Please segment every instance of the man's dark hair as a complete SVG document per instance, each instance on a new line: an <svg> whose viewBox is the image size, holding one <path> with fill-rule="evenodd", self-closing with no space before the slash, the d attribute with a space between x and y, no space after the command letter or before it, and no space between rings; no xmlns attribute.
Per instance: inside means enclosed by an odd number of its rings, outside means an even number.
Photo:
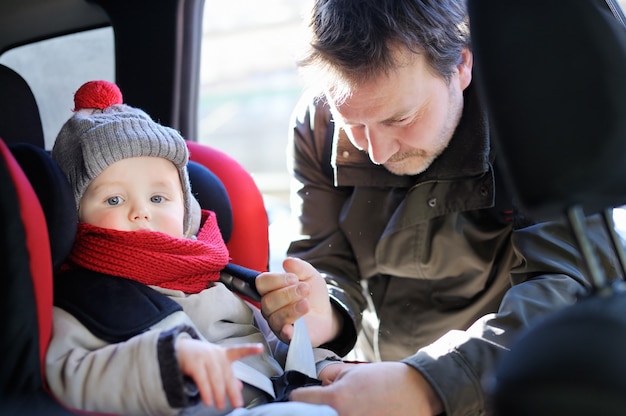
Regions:
<svg viewBox="0 0 626 416"><path fill-rule="evenodd" d="M434 72L448 82L455 68L461 61L461 48L470 46L469 23L465 0L315 0L309 24L312 33L309 52L300 60L299 65L308 68L315 77L325 76L324 84L333 88L349 87L355 83L366 81L383 73L387 73L405 62L398 62L396 52L400 48L405 48L417 54L423 54Z"/></svg>

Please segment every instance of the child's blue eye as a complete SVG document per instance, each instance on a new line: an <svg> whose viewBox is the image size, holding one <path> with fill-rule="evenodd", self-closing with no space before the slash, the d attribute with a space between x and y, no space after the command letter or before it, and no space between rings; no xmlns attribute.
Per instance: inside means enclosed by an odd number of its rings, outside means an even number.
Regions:
<svg viewBox="0 0 626 416"><path fill-rule="evenodd" d="M121 201L119 196L115 196L107 199L107 201L106 201L108 205L113 206L120 204Z"/></svg>
<svg viewBox="0 0 626 416"><path fill-rule="evenodd" d="M155 203L159 203L163 202L163 197L158 195L151 197L151 202Z"/></svg>

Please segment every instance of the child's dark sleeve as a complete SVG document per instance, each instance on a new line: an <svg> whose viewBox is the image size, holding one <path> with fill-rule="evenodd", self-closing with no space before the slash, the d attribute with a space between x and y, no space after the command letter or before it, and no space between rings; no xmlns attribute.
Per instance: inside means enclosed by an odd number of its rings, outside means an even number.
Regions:
<svg viewBox="0 0 626 416"><path fill-rule="evenodd" d="M170 330L165 331L159 336L157 347L157 354L162 382L169 405L175 408L182 408L191 406L197 404L200 399L199 392L194 382L182 373L178 361L175 346L176 340L182 337L197 339L199 338L196 332L192 327L184 325L180 325Z"/></svg>

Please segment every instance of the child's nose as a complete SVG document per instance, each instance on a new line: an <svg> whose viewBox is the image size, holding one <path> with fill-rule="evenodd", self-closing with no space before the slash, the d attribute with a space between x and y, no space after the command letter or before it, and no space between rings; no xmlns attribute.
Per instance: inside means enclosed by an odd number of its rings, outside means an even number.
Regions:
<svg viewBox="0 0 626 416"><path fill-rule="evenodd" d="M145 219L146 220L150 219L150 214L149 210L145 204L135 204L132 209L130 213L130 219L134 221L139 220Z"/></svg>

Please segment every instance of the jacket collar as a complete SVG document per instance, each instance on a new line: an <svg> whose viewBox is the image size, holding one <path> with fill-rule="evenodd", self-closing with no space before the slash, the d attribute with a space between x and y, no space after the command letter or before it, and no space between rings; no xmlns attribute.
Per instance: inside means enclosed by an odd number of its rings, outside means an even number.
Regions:
<svg viewBox="0 0 626 416"><path fill-rule="evenodd" d="M373 164L366 153L355 148L342 129L335 129L333 141L331 160L334 173L336 186L410 187L425 181L457 179L476 176L489 171L489 161L490 149L488 123L487 118L474 87L470 85L464 93L465 100L463 114L451 141L448 147L433 163L426 171L414 176L400 176L392 174L382 166Z"/></svg>

